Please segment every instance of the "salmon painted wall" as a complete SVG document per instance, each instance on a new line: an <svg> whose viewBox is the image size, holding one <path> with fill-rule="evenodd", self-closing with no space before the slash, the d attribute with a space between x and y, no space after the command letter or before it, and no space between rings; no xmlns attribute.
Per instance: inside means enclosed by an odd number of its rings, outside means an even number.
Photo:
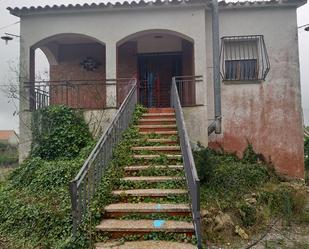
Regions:
<svg viewBox="0 0 309 249"><path fill-rule="evenodd" d="M265 81L253 83L243 82L239 84L231 84L227 81L222 83L222 99L223 133L219 135L211 134L209 146L215 148L220 147L229 152L236 152L240 158L248 144L252 144L255 151L262 154L266 160L272 163L279 174L291 178L304 178L303 121L302 115L299 70L296 13L296 8L279 8L277 9L252 10L222 11L220 17L220 36L260 34L264 37L271 65L271 69ZM213 111L213 94L208 103Z"/></svg>
<svg viewBox="0 0 309 249"><path fill-rule="evenodd" d="M67 104L72 107L86 109L100 109L105 107L106 90L105 81L104 82L106 69L105 62L105 46L95 43L82 43L80 44L69 44L59 45L59 52L58 64L54 65L50 65L50 77L51 81L54 81L51 94L51 102L54 104ZM87 71L79 64L88 57L91 57L101 64L96 71ZM70 80L73 85L72 87L59 86L60 82L56 82L64 80Z"/></svg>

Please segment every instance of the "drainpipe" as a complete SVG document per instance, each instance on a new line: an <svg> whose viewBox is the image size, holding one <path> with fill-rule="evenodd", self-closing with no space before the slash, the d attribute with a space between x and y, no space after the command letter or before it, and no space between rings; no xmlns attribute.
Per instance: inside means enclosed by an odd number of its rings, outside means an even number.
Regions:
<svg viewBox="0 0 309 249"><path fill-rule="evenodd" d="M211 134L214 130L216 134L220 134L221 132L221 121L222 117L221 110L221 93L220 70L220 51L219 46L220 42L219 31L219 27L218 4L218 0L212 0L212 35L213 57L213 71L214 93L214 103L215 121L211 124L209 125L208 130L208 134Z"/></svg>

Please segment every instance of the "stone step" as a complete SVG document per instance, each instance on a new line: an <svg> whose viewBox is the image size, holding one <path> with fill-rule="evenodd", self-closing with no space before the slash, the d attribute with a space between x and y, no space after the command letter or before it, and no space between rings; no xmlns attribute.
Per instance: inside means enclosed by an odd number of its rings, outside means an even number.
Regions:
<svg viewBox="0 0 309 249"><path fill-rule="evenodd" d="M139 144L140 142L144 143L144 142L157 144L170 145L179 145L179 141L175 140L177 139L167 138L150 138L146 139L135 139L132 141L137 143L135 144Z"/></svg>
<svg viewBox="0 0 309 249"><path fill-rule="evenodd" d="M196 246L192 245L193 244L175 242L167 241L158 241L160 240L153 241L147 240L149 241L139 241L123 242L121 239L120 241L116 241L101 243L96 243L95 246L96 249L159 249L196 249Z"/></svg>
<svg viewBox="0 0 309 249"><path fill-rule="evenodd" d="M129 190L117 190L112 192L114 196L130 196L149 197L166 197L172 195L184 195L188 193L187 190L183 189L133 189Z"/></svg>
<svg viewBox="0 0 309 249"><path fill-rule="evenodd" d="M120 179L121 181L130 182L140 182L157 183L169 181L179 181L184 179L183 177L179 177L165 176L138 176L134 177L125 177Z"/></svg>
<svg viewBox="0 0 309 249"><path fill-rule="evenodd" d="M175 111L175 109L173 108L168 108L164 107L166 108L149 108L147 109L148 113L174 113Z"/></svg>
<svg viewBox="0 0 309 249"><path fill-rule="evenodd" d="M126 172L127 170L128 172L133 171L141 171L150 169L154 168L155 169L162 170L160 169L173 170L181 170L183 169L183 165L151 165L135 165L131 166L128 166L124 168Z"/></svg>
<svg viewBox="0 0 309 249"><path fill-rule="evenodd" d="M129 220L107 219L103 219L100 224L96 226L96 231L107 232L114 232L129 233L133 232L136 233L143 232L141 233L158 232L162 232L183 233L194 233L194 227L192 222L179 221L173 220L148 220L144 219L138 220Z"/></svg>
<svg viewBox="0 0 309 249"><path fill-rule="evenodd" d="M140 131L138 132L142 135L148 135L155 134L160 135L171 136L176 135L178 134L177 130L172 130L174 131Z"/></svg>
<svg viewBox="0 0 309 249"><path fill-rule="evenodd" d="M176 124L175 120L173 119L142 119L144 120L139 120L138 125L169 125Z"/></svg>
<svg viewBox="0 0 309 249"><path fill-rule="evenodd" d="M159 129L163 128L161 129L166 128L177 128L176 124L166 124L168 125L162 124L158 124L160 125L137 125L136 127L140 129Z"/></svg>
<svg viewBox="0 0 309 249"><path fill-rule="evenodd" d="M138 155L136 154L132 156L134 157L132 158L137 159L152 160L158 158L159 158L162 156L160 155L155 154L151 155L152 154L146 155ZM166 158L169 159L181 159L182 157L182 155L178 154L165 154Z"/></svg>
<svg viewBox="0 0 309 249"><path fill-rule="evenodd" d="M159 125L137 125L138 130L143 132L144 131L150 131L154 132L159 131L173 131L177 130L177 128L176 124L161 125L161 124Z"/></svg>
<svg viewBox="0 0 309 249"><path fill-rule="evenodd" d="M131 150L136 151L180 151L180 146L139 146L135 147L132 147Z"/></svg>
<svg viewBox="0 0 309 249"><path fill-rule="evenodd" d="M153 143L157 143L168 144L172 145L177 144L179 144L179 141L174 140L176 139L163 138L159 138L155 139L155 138L153 139L146 139L146 142Z"/></svg>
<svg viewBox="0 0 309 249"><path fill-rule="evenodd" d="M170 118L175 118L175 113L145 113L142 115L142 119L155 119Z"/></svg>
<svg viewBox="0 0 309 249"><path fill-rule="evenodd" d="M146 203L114 203L116 204L111 204L107 206L104 208L105 212L110 213L190 213L190 205L186 204L168 204Z"/></svg>
<svg viewBox="0 0 309 249"><path fill-rule="evenodd" d="M161 123L167 122L171 122L176 123L176 118L159 118L149 119L145 119L141 118L139 121L140 123L144 123L145 121L145 123L158 122L163 122Z"/></svg>

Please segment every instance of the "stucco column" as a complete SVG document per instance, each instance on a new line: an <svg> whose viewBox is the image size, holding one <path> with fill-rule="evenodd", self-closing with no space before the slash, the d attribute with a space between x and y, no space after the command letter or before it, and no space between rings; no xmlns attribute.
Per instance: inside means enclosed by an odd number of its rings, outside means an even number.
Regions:
<svg viewBox="0 0 309 249"><path fill-rule="evenodd" d="M205 33L203 33L203 30L200 30L200 36L196 36L194 40L194 62L195 70L194 75L203 75L203 82L196 82L196 102L197 106L193 107L187 107L183 108L186 124L190 139L191 142L195 143L200 142L204 146L208 146L208 134L207 130L208 126L207 105L207 101L206 68L206 54Z"/></svg>
<svg viewBox="0 0 309 249"><path fill-rule="evenodd" d="M194 57L195 71L195 75L202 75L203 77L203 82L197 83L196 86L196 103L200 105L202 105L200 104L206 105L207 94L206 91L207 91L206 86L206 73L205 75L206 69L206 48L205 39L198 39L200 40L195 40L194 47Z"/></svg>
<svg viewBox="0 0 309 249"><path fill-rule="evenodd" d="M31 149L32 136L31 123L32 114L31 113L31 98L33 87L28 83L34 74L34 65L35 51L31 49L25 43L21 37L20 50L20 73L19 77L20 87L19 95L20 93L19 104L19 161L21 162L28 157Z"/></svg>
<svg viewBox="0 0 309 249"><path fill-rule="evenodd" d="M116 42L109 42L107 43L106 44L106 79L110 80L111 79L115 79L117 78L116 74L117 58L116 60L117 53L117 49ZM116 108L117 104L117 93L116 82L114 81L107 81L106 88L106 107L109 108Z"/></svg>

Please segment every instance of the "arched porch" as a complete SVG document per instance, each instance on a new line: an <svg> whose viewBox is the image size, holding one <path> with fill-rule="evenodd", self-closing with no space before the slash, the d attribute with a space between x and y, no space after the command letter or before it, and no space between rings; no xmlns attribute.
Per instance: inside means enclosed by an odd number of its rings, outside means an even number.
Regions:
<svg viewBox="0 0 309 249"><path fill-rule="evenodd" d="M104 43L94 38L80 34L59 34L44 39L33 45L30 49L30 80L29 84L31 96L30 103L30 109L35 109L43 106L55 104L63 104L73 108L86 109L103 109L106 105L106 49ZM35 69L36 61L36 52L39 48L45 55L49 64L49 75L42 81L40 75L37 74Z"/></svg>
<svg viewBox="0 0 309 249"><path fill-rule="evenodd" d="M117 78L125 78L136 77L138 80L139 100L144 106L151 107L168 107L170 104L170 92L172 77L177 76L190 76L194 75L194 42L191 38L174 31L166 30L148 30L135 33L126 37L117 43ZM195 83L186 81L178 85L184 105L195 105ZM127 90L125 85L117 84L117 91L120 96L119 100L123 99Z"/></svg>

